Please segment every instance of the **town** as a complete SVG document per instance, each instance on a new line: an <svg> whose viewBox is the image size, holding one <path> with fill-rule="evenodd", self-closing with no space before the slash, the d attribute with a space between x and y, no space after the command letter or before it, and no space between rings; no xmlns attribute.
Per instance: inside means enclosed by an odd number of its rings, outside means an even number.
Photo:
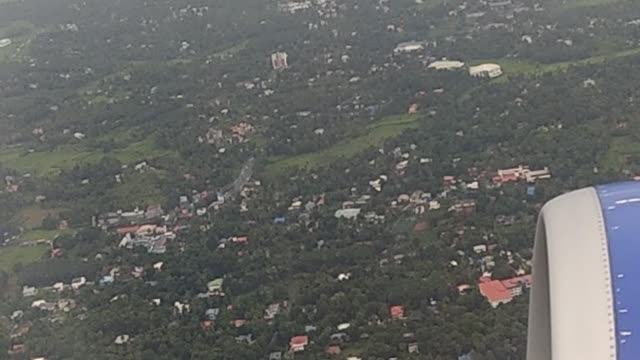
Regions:
<svg viewBox="0 0 640 360"><path fill-rule="evenodd" d="M429 1L281 0L126 2L25 0L0 2L0 205L0 358L42 360L69 359L334 359L347 360L436 359L481 360L525 358L529 290L532 283L533 239L539 213L545 201L576 188L618 180L639 180L637 65L640 6L630 2L596 1Z"/></svg>

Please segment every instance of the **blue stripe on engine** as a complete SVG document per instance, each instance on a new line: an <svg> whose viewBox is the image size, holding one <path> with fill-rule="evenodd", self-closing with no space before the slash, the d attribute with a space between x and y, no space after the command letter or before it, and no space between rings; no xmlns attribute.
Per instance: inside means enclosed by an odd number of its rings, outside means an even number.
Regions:
<svg viewBox="0 0 640 360"><path fill-rule="evenodd" d="M611 275L617 351L617 360L640 360L640 182L626 182L596 187L604 216L610 261Z"/></svg>

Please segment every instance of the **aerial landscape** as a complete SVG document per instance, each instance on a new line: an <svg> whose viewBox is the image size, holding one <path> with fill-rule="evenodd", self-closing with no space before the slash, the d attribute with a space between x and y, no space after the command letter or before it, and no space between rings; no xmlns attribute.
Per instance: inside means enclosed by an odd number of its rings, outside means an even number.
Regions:
<svg viewBox="0 0 640 360"><path fill-rule="evenodd" d="M640 180L640 29L640 2L623 0L0 0L0 359L38 360L79 359L158 359L525 360L534 235L538 213L547 200L577 188L621 180Z"/></svg>

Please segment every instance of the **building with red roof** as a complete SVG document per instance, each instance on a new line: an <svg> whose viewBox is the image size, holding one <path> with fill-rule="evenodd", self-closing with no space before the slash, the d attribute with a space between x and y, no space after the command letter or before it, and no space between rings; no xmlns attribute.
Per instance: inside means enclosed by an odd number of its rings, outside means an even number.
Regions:
<svg viewBox="0 0 640 360"><path fill-rule="evenodd" d="M117 234L120 235L133 234L137 233L137 232L140 227L141 226L125 226L127 227L122 227L117 229Z"/></svg>
<svg viewBox="0 0 640 360"><path fill-rule="evenodd" d="M522 276L504 280L496 280L485 282L481 282L479 285L479 289L481 293L489 302L493 307L497 307L498 305L507 303L513 300L514 297L522 294L523 287L530 288L532 280L531 274Z"/></svg>
<svg viewBox="0 0 640 360"><path fill-rule="evenodd" d="M309 342L308 336L302 335L304 336L295 336L290 339L290 351L292 352L296 352L303 351L308 344Z"/></svg>
<svg viewBox="0 0 640 360"><path fill-rule="evenodd" d="M404 317L404 310L403 306L399 305L395 306L390 307L390 312L392 319L396 320L403 319Z"/></svg>
<svg viewBox="0 0 640 360"><path fill-rule="evenodd" d="M332 345L334 346L328 346L325 351L326 354L329 355L338 355L341 353L341 349L340 346L336 345Z"/></svg>

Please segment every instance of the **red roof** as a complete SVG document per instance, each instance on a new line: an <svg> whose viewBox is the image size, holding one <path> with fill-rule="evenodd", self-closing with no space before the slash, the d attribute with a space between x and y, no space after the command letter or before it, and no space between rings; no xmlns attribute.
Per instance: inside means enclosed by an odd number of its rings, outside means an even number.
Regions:
<svg viewBox="0 0 640 360"><path fill-rule="evenodd" d="M531 285L532 280L532 276L530 275L523 275L525 276L516 277L509 279L503 280L502 283L503 284L505 288L510 289L520 286L524 285L528 287Z"/></svg>
<svg viewBox="0 0 640 360"><path fill-rule="evenodd" d="M403 317L404 313L404 309L403 306L399 305L395 306L392 306L390 309L391 316L394 318L399 318Z"/></svg>
<svg viewBox="0 0 640 360"><path fill-rule="evenodd" d="M308 336L295 336L291 338L290 343L291 346L298 346L307 345L308 343Z"/></svg>
<svg viewBox="0 0 640 360"><path fill-rule="evenodd" d="M484 295L491 303L495 303L512 299L512 295L510 291L504 286L503 282L497 280L481 283L479 285L479 289L482 295Z"/></svg>
<svg viewBox="0 0 640 360"><path fill-rule="evenodd" d="M136 233L139 228L139 226L129 226L125 227L119 228L118 227L117 232L120 235L124 235L128 233Z"/></svg>

